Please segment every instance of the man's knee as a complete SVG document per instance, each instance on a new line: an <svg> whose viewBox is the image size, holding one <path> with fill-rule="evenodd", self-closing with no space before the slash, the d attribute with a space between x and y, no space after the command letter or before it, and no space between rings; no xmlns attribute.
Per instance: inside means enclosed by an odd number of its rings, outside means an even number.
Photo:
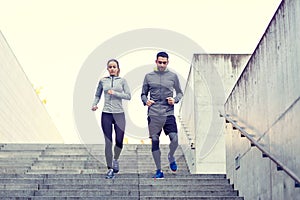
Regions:
<svg viewBox="0 0 300 200"><path fill-rule="evenodd" d="M170 134L169 132L169 137L171 142L174 143L178 143L178 134L175 132L171 132Z"/></svg>
<svg viewBox="0 0 300 200"><path fill-rule="evenodd" d="M152 152L160 150L159 149L159 136L158 135L154 135L151 137L152 141Z"/></svg>

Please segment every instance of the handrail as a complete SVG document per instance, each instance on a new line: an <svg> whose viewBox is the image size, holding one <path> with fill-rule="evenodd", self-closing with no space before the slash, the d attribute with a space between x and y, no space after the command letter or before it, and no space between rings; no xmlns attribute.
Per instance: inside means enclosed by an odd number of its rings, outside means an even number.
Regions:
<svg viewBox="0 0 300 200"><path fill-rule="evenodd" d="M220 112L220 116L225 118L226 120L227 121L231 123L234 127L240 131L243 136L245 136L249 141L250 139L251 144L255 146L262 152L265 157L268 157L275 163L284 171L286 172L286 174L290 176L295 182L295 187L300 187L300 178L292 171L285 165L280 161L273 155L265 149L264 150L263 146L258 143L254 138L250 136L250 134L246 132L246 131L227 115L221 114Z"/></svg>

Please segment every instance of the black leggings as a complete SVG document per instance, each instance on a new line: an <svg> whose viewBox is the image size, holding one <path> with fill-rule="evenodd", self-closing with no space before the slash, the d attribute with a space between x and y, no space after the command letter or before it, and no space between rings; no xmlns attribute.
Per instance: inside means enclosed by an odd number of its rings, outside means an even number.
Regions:
<svg viewBox="0 0 300 200"><path fill-rule="evenodd" d="M101 120L101 124L102 128L105 138L105 154L107 166L108 170L112 168L112 161L113 157L114 157L115 160L119 159L123 146L123 142L125 130L125 125L126 123L125 118L125 114L123 113L108 113L102 112ZM112 127L114 124L114 130L116 135L115 139L114 156L112 150Z"/></svg>

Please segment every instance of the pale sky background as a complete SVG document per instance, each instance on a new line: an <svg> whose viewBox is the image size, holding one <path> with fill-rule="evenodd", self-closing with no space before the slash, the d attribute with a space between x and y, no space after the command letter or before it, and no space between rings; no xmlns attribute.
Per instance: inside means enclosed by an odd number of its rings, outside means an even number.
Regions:
<svg viewBox="0 0 300 200"><path fill-rule="evenodd" d="M47 99L46 107L66 143L76 143L81 142L77 136L73 115L73 96L74 86L78 73L87 57L102 43L116 35L136 29L150 28L165 29L177 32L184 35L197 43L208 53L252 53L257 45L275 12L281 0L187 0L183 1L165 0L154 0L150 1L136 0L109 0L76 0L0 0L0 29L29 79L35 87L42 87L40 96ZM147 52L147 56L141 55L147 64L154 62L156 53L151 54ZM124 60L136 59L136 55L122 59ZM138 94L133 94L134 98L139 98ZM122 71L123 75L127 72Z"/></svg>

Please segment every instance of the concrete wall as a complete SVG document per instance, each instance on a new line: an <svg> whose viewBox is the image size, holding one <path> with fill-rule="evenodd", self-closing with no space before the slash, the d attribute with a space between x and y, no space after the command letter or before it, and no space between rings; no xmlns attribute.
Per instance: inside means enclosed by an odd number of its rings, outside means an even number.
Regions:
<svg viewBox="0 0 300 200"><path fill-rule="evenodd" d="M0 33L0 93L1 91L0 100L0 143L52 143L63 142L62 138L58 132L52 121L34 90L13 53L1 32Z"/></svg>
<svg viewBox="0 0 300 200"><path fill-rule="evenodd" d="M299 115L300 111L300 28L299 24L300 18L300 0L281 1L282 2L261 39L251 58L229 97L225 105L225 111L245 127L245 130L252 134L257 141L261 144L299 177L300 177L300 150L299 146L300 142L300 119ZM244 196L246 200L261 199L283 200L284 199L300 199L300 188L295 188L293 180L282 171L277 171L277 165L272 162L269 158L263 158L261 153L256 147L250 147L250 143L246 139L239 136L239 132L232 129L231 124L226 124L227 174L236 188L240 191L240 195ZM240 167L235 170L235 157L240 156Z"/></svg>
<svg viewBox="0 0 300 200"><path fill-rule="evenodd" d="M220 118L219 113L223 111L225 101L242 71L248 60L251 55L245 54L194 54L192 62L191 69L180 110L180 121L182 126L180 136L182 146L185 152L186 157L192 173L226 173L224 128L224 119ZM190 148L192 141L194 149Z"/></svg>

